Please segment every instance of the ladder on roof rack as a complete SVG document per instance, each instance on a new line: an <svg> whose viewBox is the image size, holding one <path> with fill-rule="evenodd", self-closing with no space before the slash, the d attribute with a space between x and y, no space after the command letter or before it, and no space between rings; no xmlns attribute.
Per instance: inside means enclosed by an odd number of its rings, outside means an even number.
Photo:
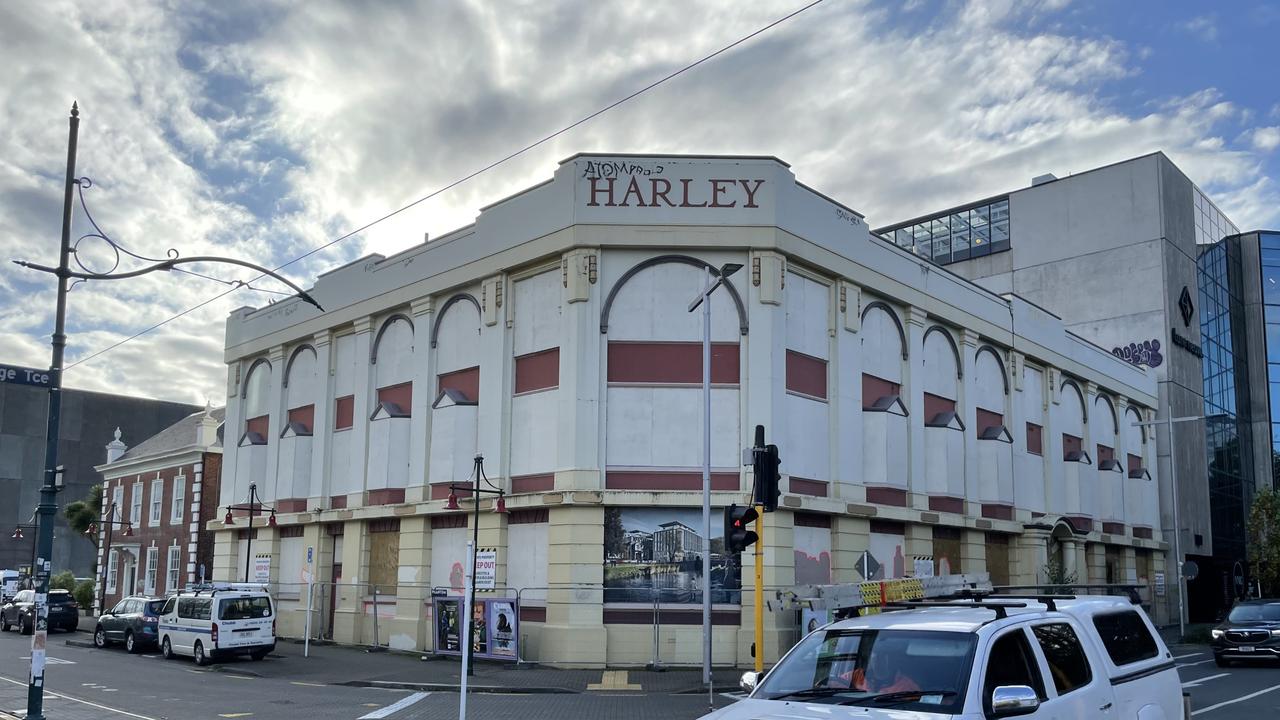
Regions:
<svg viewBox="0 0 1280 720"><path fill-rule="evenodd" d="M988 573L965 574L824 585L801 585L789 590L775 591L775 598L765 603L771 611L811 609L832 611L836 617L844 617L879 610L894 602L945 598L958 596L962 593L990 593L992 589Z"/></svg>

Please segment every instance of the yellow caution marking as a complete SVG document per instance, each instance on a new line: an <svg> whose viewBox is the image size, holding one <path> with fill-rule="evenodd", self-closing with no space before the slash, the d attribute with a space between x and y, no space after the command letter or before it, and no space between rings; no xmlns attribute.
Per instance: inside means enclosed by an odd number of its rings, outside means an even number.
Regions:
<svg viewBox="0 0 1280 720"><path fill-rule="evenodd" d="M622 670L614 671L603 671L601 682L587 685L587 690L602 691L635 691L643 689L640 684L632 684L628 682L628 671Z"/></svg>

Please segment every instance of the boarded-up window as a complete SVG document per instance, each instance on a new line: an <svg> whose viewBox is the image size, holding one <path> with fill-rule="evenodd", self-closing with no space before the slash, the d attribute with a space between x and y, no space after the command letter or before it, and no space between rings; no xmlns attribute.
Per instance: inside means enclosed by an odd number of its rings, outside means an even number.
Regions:
<svg viewBox="0 0 1280 720"><path fill-rule="evenodd" d="M1147 584L1152 582L1153 578L1151 571L1151 551L1148 549L1139 548L1135 550L1135 558L1137 581L1140 584Z"/></svg>
<svg viewBox="0 0 1280 720"><path fill-rule="evenodd" d="M1082 447L1082 439L1072 435L1064 433L1062 437L1063 441L1063 448L1064 460L1072 455L1072 453L1080 454Z"/></svg>
<svg viewBox="0 0 1280 720"><path fill-rule="evenodd" d="M290 425L298 425L306 433L312 432L314 423L314 405L309 404L301 407L290 409L288 413L288 421Z"/></svg>
<svg viewBox="0 0 1280 720"><path fill-rule="evenodd" d="M1131 476L1142 473L1143 467L1141 455L1128 454L1127 459L1128 467L1127 465L1128 474Z"/></svg>
<svg viewBox="0 0 1280 720"><path fill-rule="evenodd" d="M397 592L399 561L399 543L400 539L398 519L381 519L370 522L368 527L369 535L370 559L369 583L377 587L378 594L392 596Z"/></svg>
<svg viewBox="0 0 1280 720"><path fill-rule="evenodd" d="M1100 444L1096 445L1097 451L1096 461L1100 465L1105 461L1109 461L1114 460L1114 449L1108 446Z"/></svg>
<svg viewBox="0 0 1280 720"><path fill-rule="evenodd" d="M245 425L248 432L255 433L265 439L269 437L269 416L263 415L258 417L250 418Z"/></svg>
<svg viewBox="0 0 1280 720"><path fill-rule="evenodd" d="M437 375L437 393L447 390L453 390L462 394L467 402L479 402L479 366Z"/></svg>
<svg viewBox="0 0 1280 720"><path fill-rule="evenodd" d="M864 373L862 377L863 405L864 410L870 408L882 397L900 395L900 384Z"/></svg>
<svg viewBox="0 0 1280 720"><path fill-rule="evenodd" d="M961 545L962 531L956 528L942 527L934 527L933 532L933 552L936 575L960 574L962 572L961 565Z"/></svg>
<svg viewBox="0 0 1280 720"><path fill-rule="evenodd" d="M701 343L677 342L626 342L614 341L608 343L607 382L616 383L692 384L702 382L703 368ZM717 384L738 384L740 377L740 351L738 343L711 343L711 382Z"/></svg>
<svg viewBox="0 0 1280 720"><path fill-rule="evenodd" d="M984 430L994 427L998 427L1003 425L1003 418L1002 414L989 411L981 408L977 408L976 413L977 426L976 431L976 436L981 437Z"/></svg>
<svg viewBox="0 0 1280 720"><path fill-rule="evenodd" d="M995 586L1011 585L1009 541L1008 536L989 532L986 536L986 565L991 584Z"/></svg>
<svg viewBox="0 0 1280 720"><path fill-rule="evenodd" d="M516 394L557 387L559 374L559 347L528 354L515 358L515 375L514 390Z"/></svg>
<svg viewBox="0 0 1280 720"><path fill-rule="evenodd" d="M786 350L786 387L787 391L822 399L827 399L827 361L791 350Z"/></svg>
<svg viewBox="0 0 1280 720"><path fill-rule="evenodd" d="M390 403L395 405L400 412L400 417L407 417L411 414L412 398L412 382L408 382L377 389L378 403Z"/></svg>
<svg viewBox="0 0 1280 720"><path fill-rule="evenodd" d="M1037 424L1028 422L1026 426L1027 440L1027 450L1029 454L1039 455L1043 455L1042 442L1042 427Z"/></svg>
<svg viewBox="0 0 1280 720"><path fill-rule="evenodd" d="M349 429L353 426L354 406L354 396L348 395L336 399L335 404L335 430L340 430Z"/></svg>
<svg viewBox="0 0 1280 720"><path fill-rule="evenodd" d="M1123 583L1127 581L1124 570L1124 561L1123 552L1119 547L1107 545L1104 550L1106 578L1105 582L1109 584Z"/></svg>

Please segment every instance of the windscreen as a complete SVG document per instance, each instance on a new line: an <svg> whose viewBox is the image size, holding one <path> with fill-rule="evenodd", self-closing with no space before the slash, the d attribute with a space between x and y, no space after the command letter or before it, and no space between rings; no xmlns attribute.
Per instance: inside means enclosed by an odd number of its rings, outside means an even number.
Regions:
<svg viewBox="0 0 1280 720"><path fill-rule="evenodd" d="M74 598L70 594L62 593L55 594L51 593L48 596L48 604L53 605L57 605L70 604L74 602Z"/></svg>
<svg viewBox="0 0 1280 720"><path fill-rule="evenodd" d="M1280 622L1280 603L1239 605L1232 609L1227 620L1232 623L1263 622Z"/></svg>
<svg viewBox="0 0 1280 720"><path fill-rule="evenodd" d="M264 596L222 599L218 619L225 620L238 620L270 617L272 613L270 599Z"/></svg>
<svg viewBox="0 0 1280 720"><path fill-rule="evenodd" d="M153 615L160 615L166 603L164 600L155 600L146 602L146 614Z"/></svg>

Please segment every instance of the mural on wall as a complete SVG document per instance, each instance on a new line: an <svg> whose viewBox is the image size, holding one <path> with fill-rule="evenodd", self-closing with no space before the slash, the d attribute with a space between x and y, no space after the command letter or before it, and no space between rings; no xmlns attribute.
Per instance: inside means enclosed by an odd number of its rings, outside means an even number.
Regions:
<svg viewBox="0 0 1280 720"><path fill-rule="evenodd" d="M830 529L822 527L812 527L796 525L793 532L795 584L830 584L832 580Z"/></svg>
<svg viewBox="0 0 1280 720"><path fill-rule="evenodd" d="M905 537L901 534L871 531L869 538L869 551L863 559L867 566L867 573L863 573L866 580L882 580L902 578L906 576L906 557L903 549Z"/></svg>
<svg viewBox="0 0 1280 720"><path fill-rule="evenodd" d="M1161 352L1161 342L1157 338L1139 343L1130 343L1126 346L1113 348L1112 354L1136 366L1145 365L1152 368L1159 367L1163 362L1163 356Z"/></svg>
<svg viewBox="0 0 1280 720"><path fill-rule="evenodd" d="M713 520L710 544L704 541L698 529L702 525L700 508L626 508L610 507L605 509L604 569L604 599L606 603L653 603L656 595L660 603L692 604L701 603L702 569L703 554L710 552L711 564L711 598L713 603L740 603L741 569L739 555L725 555L722 524Z"/></svg>

